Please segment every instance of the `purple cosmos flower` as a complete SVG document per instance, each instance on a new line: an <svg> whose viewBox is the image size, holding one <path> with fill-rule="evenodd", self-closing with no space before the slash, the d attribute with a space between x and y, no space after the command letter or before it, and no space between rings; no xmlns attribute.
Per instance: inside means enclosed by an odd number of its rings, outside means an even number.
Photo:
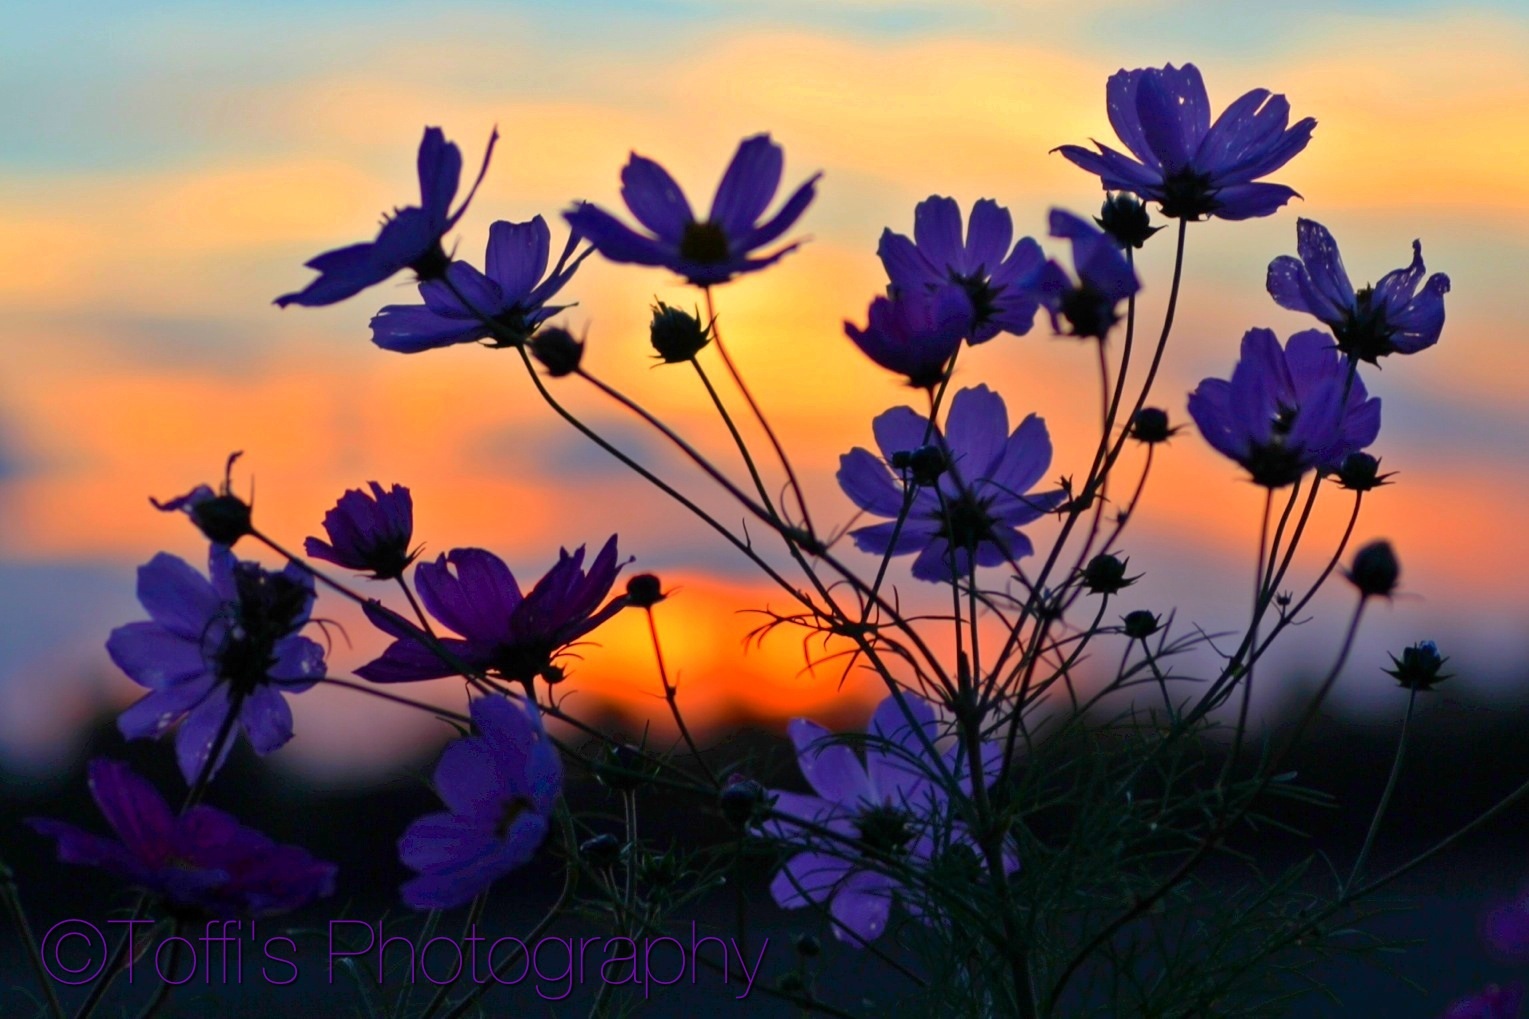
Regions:
<svg viewBox="0 0 1529 1019"><path fill-rule="evenodd" d="M972 322L972 306L965 288L946 282L932 289L921 288L898 291L893 297L876 297L870 305L867 326L862 330L847 320L844 324L845 333L869 357L880 366L908 377L911 386L931 389L943 379L946 368Z"/></svg>
<svg viewBox="0 0 1529 1019"><path fill-rule="evenodd" d="M1287 186L1254 181L1280 168L1308 145L1316 121L1309 117L1288 128L1289 104L1284 97L1259 88L1242 95L1211 124L1209 100L1199 70L1190 63L1179 69L1171 66L1119 71L1107 81L1107 109L1112 126L1135 160L1096 141L1097 153L1072 144L1055 150L1088 172L1099 175L1106 190L1123 190L1160 203L1165 216L1194 220L1208 215L1236 221L1272 214L1298 193Z"/></svg>
<svg viewBox="0 0 1529 1019"><path fill-rule="evenodd" d="M122 877L162 899L172 909L219 916L261 918L298 908L333 892L337 866L317 860L300 847L277 844L219 809L197 805L178 817L151 784L119 762L97 758L88 768L91 795L120 839L101 837L53 819L30 819L26 822L38 833L56 839L62 862L98 867Z"/></svg>
<svg viewBox="0 0 1529 1019"><path fill-rule="evenodd" d="M784 152L764 133L742 141L717 190L707 219L698 221L677 182L654 161L632 153L622 173L622 196L633 215L651 234L639 234L602 209L585 202L564 214L570 225L610 261L668 267L702 288L724 282L736 275L765 268L799 246L797 242L755 259L749 254L773 242L794 225L814 198L817 173L800 186L770 220L759 222L780 187Z"/></svg>
<svg viewBox="0 0 1529 1019"><path fill-rule="evenodd" d="M371 481L371 496L360 490L347 490L324 518L323 525L329 538L328 542L312 537L306 538L305 547L308 556L358 571L370 571L377 580L397 579L418 554L409 550L413 522L411 493L407 488L396 484L386 491L377 482Z"/></svg>
<svg viewBox="0 0 1529 1019"><path fill-rule="evenodd" d="M944 435L910 407L893 408L874 419L872 428L883 457L859 447L841 457L837 478L842 489L860 509L891 520L852 531L856 547L874 554L919 552L911 570L916 578L937 582L969 575L973 550L978 566L992 566L1033 554L1032 542L1016 528L1036 520L1065 500L1063 491L1027 494L1051 466L1052 446L1043 419L1031 414L1010 435L1006 408L1001 397L982 385L957 392L951 404ZM929 478L904 492L916 472L894 473L887 464L909 462L911 453L922 448L936 452L940 467L937 479ZM912 501L899 529L905 497Z"/></svg>
<svg viewBox="0 0 1529 1019"><path fill-rule="evenodd" d="M485 174L498 135L496 129L490 137L481 169L469 193L454 213L449 209L460 182L462 155L456 144L447 142L440 127L427 127L416 157L422 204L395 210L391 217L386 216L376 240L322 253L305 264L321 274L302 290L275 298L276 305L322 306L337 303L387 279L408 267L422 279L439 279L450 264L440 240L454 226L466 210Z"/></svg>
<svg viewBox="0 0 1529 1019"><path fill-rule="evenodd" d="M536 676L558 676L552 659L573 642L595 629L626 605L626 597L618 597L601 606L623 564L617 562L616 536L610 537L585 573L583 545L571 555L563 548L558 562L525 596L505 562L481 549L455 549L431 563L420 563L415 570L415 584L426 611L462 638L443 638L439 643L460 663L529 685ZM390 613L369 608L368 615L374 624L397 639L378 658L355 672L373 682L398 682L437 678L456 674L456 670Z"/></svg>
<svg viewBox="0 0 1529 1019"><path fill-rule="evenodd" d="M1515 981L1504 988L1494 984L1488 986L1480 992L1456 1003L1444 1014L1443 1019L1519 1019L1525 988Z"/></svg>
<svg viewBox="0 0 1529 1019"><path fill-rule="evenodd" d="M951 197L931 196L915 208L914 240L886 229L877 250L896 292L938 288L951 282L965 289L972 307L969 334L972 343L983 343L1003 331L1022 336L1030 330L1038 304L1032 290L1044 263L1043 251L1031 237L1022 238L1010 249L1014 231L1009 211L990 199L980 199L971 209L964 242L959 206Z"/></svg>
<svg viewBox="0 0 1529 1019"><path fill-rule="evenodd" d="M567 307L546 305L571 278L590 249L570 261L579 236L572 232L551 274L545 276L550 252L550 229L540 215L525 223L496 222L490 226L484 273L464 262L452 262L446 272L447 280L425 280L418 288L425 305L387 305L372 320L373 343L384 349L408 353L496 337L501 345L513 345L506 336L523 343L541 323ZM485 316L493 321L493 327L483 322ZM457 294L468 299L465 305Z"/></svg>
<svg viewBox="0 0 1529 1019"><path fill-rule="evenodd" d="M1055 333L1063 334L1061 319L1067 319L1069 335L1105 339L1119 318L1117 306L1140 289L1139 280L1115 239L1086 220L1060 209L1052 209L1049 223L1051 236L1070 240L1078 282L1074 284L1064 269L1054 260L1045 263L1036 285L1040 300L1050 315Z"/></svg>
<svg viewBox="0 0 1529 1019"><path fill-rule="evenodd" d="M1255 483L1274 489L1293 483L1309 468L1337 472L1349 454L1360 451L1374 441L1380 429L1380 399L1368 397L1363 383L1337 351L1330 336L1317 329L1294 334L1283 351L1272 330L1257 328L1249 330L1242 339L1241 356L1230 381L1206 378L1190 396L1188 408L1202 434L1215 449L1246 467Z"/></svg>
<svg viewBox="0 0 1529 1019"><path fill-rule="evenodd" d="M1276 258L1268 267L1267 290L1281 307L1311 314L1330 328L1337 339L1338 350L1351 357L1376 364L1378 358L1392 353L1411 354L1437 343L1444 323L1444 295L1450 291L1450 280L1445 274L1435 273L1417 290L1425 272L1420 241L1413 241L1413 260L1408 267L1387 273L1375 286L1354 291L1332 234L1321 224L1302 218L1297 223L1299 259L1288 255Z"/></svg>
<svg viewBox="0 0 1529 1019"><path fill-rule="evenodd" d="M137 594L152 621L126 624L112 631L106 646L111 659L136 682L152 691L119 716L119 730L129 739L157 737L179 723L176 744L178 763L187 782L193 784L206 766L231 712L234 720L207 777L220 767L241 728L258 754L264 754L283 746L292 736L292 714L283 694L308 690L324 673L324 652L317 643L296 633L307 622L314 594L312 577L293 563L277 574L250 562L236 562L230 550L214 544L209 559L210 581L182 559L162 552L138 570Z"/></svg>
<svg viewBox="0 0 1529 1019"><path fill-rule="evenodd" d="M398 843L401 861L420 874L402 887L404 902L417 909L446 909L468 902L504 875L528 862L548 834L551 813L562 786L562 766L556 749L544 733L535 706L522 707L501 694L475 698L470 709L476 735L453 742L443 754L435 772L435 787L449 811L420 817L408 829Z"/></svg>
<svg viewBox="0 0 1529 1019"><path fill-rule="evenodd" d="M763 825L767 834L806 848L792 856L770 884L775 903L788 910L828 900L836 937L854 943L872 940L885 931L893 898L901 885L885 868L900 865L928 865L953 845L973 846L973 839L960 822L950 819L949 788L941 773L968 790L971 784L965 757L954 750L941 753L942 768L929 755L942 731L928 702L906 694L907 714L890 695L874 710L864 766L845 743L833 741L826 729L806 719L794 719L788 727L802 773L818 796L773 790L775 818ZM983 772L988 785L997 778L1002 748L991 743L983 746ZM917 898L903 894L903 904L917 915L928 917ZM1005 849L1006 870L1011 873L1021 866L1011 847ZM830 840L793 819L826 830L841 838ZM852 839L861 846L859 860L841 839ZM908 722L911 713L919 728Z"/></svg>

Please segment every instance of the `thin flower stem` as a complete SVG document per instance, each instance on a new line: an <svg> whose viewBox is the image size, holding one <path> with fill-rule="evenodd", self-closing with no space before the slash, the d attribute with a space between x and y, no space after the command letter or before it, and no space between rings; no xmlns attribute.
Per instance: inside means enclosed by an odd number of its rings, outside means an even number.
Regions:
<svg viewBox="0 0 1529 1019"><path fill-rule="evenodd" d="M677 689L670 681L663 654L654 614L651 606L645 606L645 612L656 662L665 698L681 735L692 755L705 771L708 778L715 787L721 789L721 779L702 755L677 705Z"/></svg>
<svg viewBox="0 0 1529 1019"><path fill-rule="evenodd" d="M1249 627L1252 642L1256 644L1258 625L1266 605L1265 566L1267 560L1272 570L1272 563L1278 552L1279 535L1275 534L1272 551L1269 545L1269 526L1272 510L1273 488L1266 490L1259 532L1258 556L1254 573L1254 587L1251 619ZM1248 720L1256 660L1249 661L1242 679L1243 689L1238 721L1231 748L1217 785L1223 788L1239 762ZM1295 489L1287 503L1285 516L1286 518L1299 492ZM1285 522L1283 517L1280 526Z"/></svg>
<svg viewBox="0 0 1529 1019"><path fill-rule="evenodd" d="M565 866L564 883L557 899L549 910L525 936L517 941L521 948L521 952L525 952L525 946L537 942L556 918L570 899L576 882L576 868L570 864ZM487 992L489 988L500 982L500 976L508 971L518 960L520 953L515 953L500 967L492 967L491 980L480 984L458 1001L446 1014L444 1019L461 1019ZM430 1019L428 1014L421 1019Z"/></svg>
<svg viewBox="0 0 1529 1019"><path fill-rule="evenodd" d="M893 550L912 506L917 488L911 484L911 479L906 471L902 479L904 487L903 503L895 522L886 550L881 557L869 594L869 601L874 602L878 595L893 556ZM946 366L938 388L929 392L929 413L922 442L927 446L932 438L940 409L952 378L955 366L962 348L958 347ZM862 615L862 625L869 616Z"/></svg>
<svg viewBox="0 0 1529 1019"><path fill-rule="evenodd" d="M462 938L464 941L473 935L475 925L482 916L488 895L487 889L475 896L470 904L467 916L464 922ZM420 1019L430 1019L448 1000L450 989L454 986L455 981L441 984L423 1012ZM431 910L432 920L438 915L439 910Z"/></svg>
<svg viewBox="0 0 1529 1019"><path fill-rule="evenodd" d="M336 686L412 708L465 725L470 725L470 717L428 703L388 693L371 686L333 677L320 677L317 682L327 685Z"/></svg>
<svg viewBox="0 0 1529 1019"><path fill-rule="evenodd" d="M1128 923L1141 916L1191 874L1205 856L1221 842L1234 826L1247 814L1280 772L1280 768L1318 712L1337 679L1352 649L1368 598L1362 595L1352 617L1336 660L1297 725L1285 747L1266 770L1261 780L1237 810L1229 814L1207 834L1185 860L1165 879L1146 895L1135 897L1129 907L1092 937L1071 958L1054 983L1047 1000L1047 1012L1053 1009L1071 978L1093 952L1105 944ZM1522 789L1529 793L1529 782Z"/></svg>
<svg viewBox="0 0 1529 1019"><path fill-rule="evenodd" d="M147 911L150 901L150 895L145 892L140 894L127 924L127 929L119 941L110 959L95 982L86 998L74 1015L74 1019L88 1019L93 1013L116 978L132 941L134 927Z"/></svg>
<svg viewBox="0 0 1529 1019"><path fill-rule="evenodd" d="M176 922L170 936L175 939L171 947L172 953L163 972L159 970L157 959L155 969L160 978L158 986L154 994L138 1014L138 1019L151 1019L158 1014L167 1002L174 988L179 985L170 981L167 976L174 973L181 957L184 940L180 937L183 927L182 923ZM193 977L196 967L193 958Z"/></svg>
<svg viewBox="0 0 1529 1019"><path fill-rule="evenodd" d="M581 368L574 372L610 398L641 418L678 448L693 462L757 518L778 530L782 527L779 516L769 504L761 482L760 492L765 498L765 507L757 504L699 452L660 419L627 396Z"/></svg>
<svg viewBox="0 0 1529 1019"><path fill-rule="evenodd" d="M717 318L712 291L709 286L703 288L713 339L711 346L715 347L738 388L767 437L787 477L789 485L797 502L803 525L809 535L814 535L815 531L802 488L784 448L736 367L723 343L720 331L717 327Z"/></svg>
<svg viewBox="0 0 1529 1019"><path fill-rule="evenodd" d="M40 988L47 1002L49 1014L55 1019L63 1019L64 1013L53 982L43 961L38 943L20 899L20 895L14 873L8 865L0 860L0 899L22 943L26 949L29 961Z"/></svg>
<svg viewBox="0 0 1529 1019"><path fill-rule="evenodd" d="M691 363L735 444L760 497L761 502L773 519L782 523L781 515L775 508L745 440L739 431L720 395L712 383L698 359L692 358Z"/></svg>
<svg viewBox="0 0 1529 1019"><path fill-rule="evenodd" d="M1173 272L1162 329L1143 385L1135 401L1130 417L1134 419L1145 404L1155 380L1174 323L1182 279L1187 221L1180 218ZM996 672L1004 667L1008 658L1018 646L1024 627L1044 596L1045 585L1081 512L1076 510L1068 514L1042 569L1031 586L1031 594L1005 646L991 667ZM1129 432L1127 428L1122 432L1100 464L1096 455L1097 470L1091 470L1083 491L1089 494L1099 473L1108 473L1119 456ZM1016 667L1010 674L1011 681L1018 676L1021 667Z"/></svg>
<svg viewBox="0 0 1529 1019"><path fill-rule="evenodd" d="M427 615L416 598L414 593L402 575L396 578L401 589L419 621L421 628L433 639L435 635Z"/></svg>
<svg viewBox="0 0 1529 1019"><path fill-rule="evenodd" d="M1395 754L1389 776L1366 836L1344 889L1352 888L1360 878L1397 785L1401 771L1418 689L1414 686L1409 689L1409 695Z"/></svg>
<svg viewBox="0 0 1529 1019"><path fill-rule="evenodd" d="M1282 616L1264 642L1257 650L1257 654L1263 654L1283 629L1293 621L1317 593L1340 562L1354 531L1360 511L1364 492L1356 492L1354 504L1344 532L1334 553L1323 570L1305 594L1289 608L1285 610Z"/></svg>

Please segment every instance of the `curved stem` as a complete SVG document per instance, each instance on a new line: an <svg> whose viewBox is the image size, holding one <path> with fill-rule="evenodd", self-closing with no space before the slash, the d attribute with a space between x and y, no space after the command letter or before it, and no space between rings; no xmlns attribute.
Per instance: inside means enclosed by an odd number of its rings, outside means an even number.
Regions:
<svg viewBox="0 0 1529 1019"><path fill-rule="evenodd" d="M1351 888L1360 878L1399 780L1418 688L1411 687L1394 758L1388 779L1362 846L1353 866L1350 876L1344 887Z"/></svg>

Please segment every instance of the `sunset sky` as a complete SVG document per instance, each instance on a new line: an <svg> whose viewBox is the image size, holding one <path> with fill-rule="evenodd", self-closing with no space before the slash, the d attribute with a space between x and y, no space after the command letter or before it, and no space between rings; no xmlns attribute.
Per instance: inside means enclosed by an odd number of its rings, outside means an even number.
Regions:
<svg viewBox="0 0 1529 1019"><path fill-rule="evenodd" d="M787 188L821 169L820 193L795 233L810 240L774 268L717 290L723 334L805 474L817 519L842 526L855 512L832 479L841 452L870 443L870 418L916 396L862 358L842 333L886 281L874 250L883 226L911 233L914 204L930 194L996 199L1013 211L1017 232L1041 236L1053 204L1093 215L1102 196L1097 181L1049 151L1060 143L1115 142L1104 109L1104 81L1115 69L1191 61L1203 70L1215 114L1249 88L1267 87L1319 122L1311 146L1274 177L1305 197L1268 219L1191 227L1179 323L1153 401L1185 424L1184 396L1203 376L1229 374L1244 330L1267 325L1283 337L1310 324L1263 292L1266 263L1294 250L1298 214L1331 228L1357 286L1407 263L1416 236L1429 268L1453 279L1441 344L1365 376L1385 407L1377 453L1398 482L1369 497L1355 538L1391 538L1403 561L1405 595L1373 614L1338 698L1340 708L1397 714L1383 652L1431 636L1452 659L1462 690L1513 698L1529 640L1523 516L1529 491L1529 339L1517 308L1529 257L1529 14L1520 3L1284 3L933 0L393 3L324 1L78 3L11 5L0 26L0 332L0 767L35 772L68 760L78 726L140 693L103 652L110 628L144 616L133 595L133 569L163 549L205 566L205 544L183 519L148 504L218 478L228 452L243 449L234 486L254 489L262 529L297 548L344 489L373 479L410 485L427 555L473 544L497 551L529 583L568 548L621 534L621 550L679 592L659 609L668 652L694 717L811 715L858 725L877 689L864 678L803 671L801 639L783 633L744 654L741 641L758 620L736 610L782 602L730 550L573 433L539 403L514 354L468 346L404 357L374 348L366 324L379 305L416 299L403 277L330 309L275 308L271 298L306 285L314 253L372 237L380 212L418 199L413 159L423 125L441 125L474 170L493 127L503 135L485 183L454 237L459 256L479 261L490 221L547 216L559 249L573 198L618 208L618 171L632 149L663 163L703 208L740 138L766 130L785 148ZM1245 621L1261 496L1188 427L1164 450L1124 549L1149 577L1121 601L1225 631ZM595 256L564 293L580 304L560 320L590 340L586 363L734 469L736 459L691 372L652 368L645 323L654 297L689 307L699 296L664 271L609 264ZM1002 337L963 357L956 385L985 382L1005 395L1013 422L1032 410L1047 419L1057 450L1051 474L1085 474L1098 418L1092 349L1051 337L1043 318L1029 337ZM443 734L440 724L336 690L296 698L297 737L274 762L336 779L361 778ZM661 716L646 630L635 613L605 629L574 670L575 704L596 711L600 695ZM620 411L569 379L557 392L616 442L701 494L707 487ZM1330 662L1351 596L1336 583L1311 625L1293 631L1277 661L1289 671ZM316 612L346 625L330 668L343 676L382 646L355 612L327 597ZM1141 257L1143 323L1160 323L1173 250L1161 237ZM1348 510L1347 497L1320 502L1305 577L1331 548ZM892 576L909 600L930 598L902 561ZM870 571L875 562L844 542L839 554Z"/></svg>

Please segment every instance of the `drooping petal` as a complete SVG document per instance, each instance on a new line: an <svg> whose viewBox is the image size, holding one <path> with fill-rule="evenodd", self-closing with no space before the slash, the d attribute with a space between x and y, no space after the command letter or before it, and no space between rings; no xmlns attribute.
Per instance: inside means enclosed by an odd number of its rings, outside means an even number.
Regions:
<svg viewBox="0 0 1529 1019"><path fill-rule="evenodd" d="M843 884L852 866L845 860L822 852L801 852L791 857L771 881L770 888L771 895L777 905L784 909L794 909L822 902L832 896Z"/></svg>

